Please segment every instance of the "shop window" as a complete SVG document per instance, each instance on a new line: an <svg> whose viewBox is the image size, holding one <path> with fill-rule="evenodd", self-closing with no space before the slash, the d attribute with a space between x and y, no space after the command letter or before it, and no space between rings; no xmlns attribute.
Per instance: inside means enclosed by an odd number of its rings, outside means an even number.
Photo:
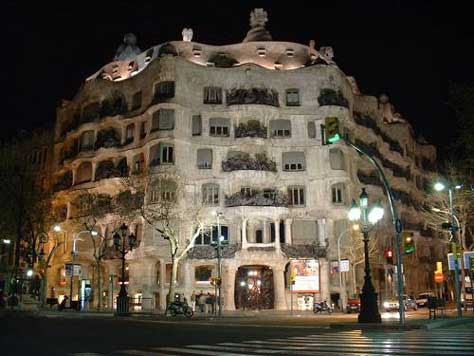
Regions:
<svg viewBox="0 0 474 356"><path fill-rule="evenodd" d="M213 270L213 266L199 266L195 267L195 282L201 284L209 284L211 279Z"/></svg>
<svg viewBox="0 0 474 356"><path fill-rule="evenodd" d="M170 144L160 144L160 146L161 164L174 164L174 146Z"/></svg>
<svg viewBox="0 0 474 356"><path fill-rule="evenodd" d="M305 204L305 188L302 186L295 186L293 187L289 187L288 190L288 201L290 206L304 206Z"/></svg>
<svg viewBox="0 0 474 356"><path fill-rule="evenodd" d="M345 168L344 155L342 150L338 148L334 148L329 150L330 167L334 170L344 170Z"/></svg>
<svg viewBox="0 0 474 356"><path fill-rule="evenodd" d="M207 183L209 184L204 184L202 187L202 201L203 205L213 206L218 205L219 205L219 185L214 183Z"/></svg>
<svg viewBox="0 0 474 356"><path fill-rule="evenodd" d="M290 120L278 119L270 121L270 128L272 136L272 137L277 138L283 138L290 137L291 135L291 125Z"/></svg>
<svg viewBox="0 0 474 356"><path fill-rule="evenodd" d="M192 135L195 136L200 136L202 133L202 119L200 115L193 115L192 118Z"/></svg>
<svg viewBox="0 0 474 356"><path fill-rule="evenodd" d="M197 165L199 169L211 169L212 167L212 149L204 148L206 149L198 149L197 152Z"/></svg>
<svg viewBox="0 0 474 356"><path fill-rule="evenodd" d="M204 90L204 94L203 103L206 104L222 104L222 89L223 88L210 86L211 87L205 87Z"/></svg>
<svg viewBox="0 0 474 356"><path fill-rule="evenodd" d="M154 203L159 202L176 202L176 197L177 185L175 181L168 179L159 179L151 184L150 191L150 202Z"/></svg>
<svg viewBox="0 0 474 356"><path fill-rule="evenodd" d="M209 132L210 136L223 137L228 137L230 134L230 128L229 119L225 118L211 118L209 122L209 127L210 125Z"/></svg>
<svg viewBox="0 0 474 356"><path fill-rule="evenodd" d="M332 198L332 202L335 204L344 204L345 202L345 185L342 183L337 183L332 186L331 190Z"/></svg>
<svg viewBox="0 0 474 356"><path fill-rule="evenodd" d="M301 171L305 170L305 157L304 152L284 152L282 156L283 170L286 171Z"/></svg>
<svg viewBox="0 0 474 356"><path fill-rule="evenodd" d="M299 89L287 89L286 92L286 105L289 106L300 106L300 100L299 93Z"/></svg>
<svg viewBox="0 0 474 356"><path fill-rule="evenodd" d="M217 241L218 231L218 225L214 225L210 228L201 230L201 234L196 238L195 243L195 244L200 245L209 245L212 243ZM225 225L220 225L221 233L224 242L228 242L230 237L229 234L230 229Z"/></svg>

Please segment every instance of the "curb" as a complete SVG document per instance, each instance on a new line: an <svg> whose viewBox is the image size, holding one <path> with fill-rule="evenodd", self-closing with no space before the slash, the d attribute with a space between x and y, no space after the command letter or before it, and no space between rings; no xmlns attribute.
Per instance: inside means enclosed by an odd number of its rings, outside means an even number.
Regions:
<svg viewBox="0 0 474 356"><path fill-rule="evenodd" d="M474 317L465 317L461 318L452 318L440 320L428 321L425 323L417 323L400 326L398 323L394 324L393 323L389 324L385 323L377 324L361 324L357 323L345 324L341 324L333 323L328 326L332 329L341 330L398 330L402 331L419 330L430 330L440 328L447 327L469 323L474 322Z"/></svg>
<svg viewBox="0 0 474 356"><path fill-rule="evenodd" d="M455 318L436 321L429 323L423 325L423 329L429 330L434 329L458 325L462 325L462 324L474 322L474 317L462 317L460 318Z"/></svg>

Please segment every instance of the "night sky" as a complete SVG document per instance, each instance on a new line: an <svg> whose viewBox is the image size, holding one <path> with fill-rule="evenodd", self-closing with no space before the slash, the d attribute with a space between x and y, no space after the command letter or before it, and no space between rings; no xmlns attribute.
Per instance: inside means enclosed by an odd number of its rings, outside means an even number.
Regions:
<svg viewBox="0 0 474 356"><path fill-rule="evenodd" d="M23 128L41 127L54 125L56 104L63 98L71 99L86 78L112 59L126 32L137 34L139 47L144 50L154 45L171 40L181 40L182 27L192 27L194 31L193 41L211 44L228 44L241 42L249 28L249 12L256 7L264 7L270 16L267 26L275 41L289 41L307 44L311 38L316 41L316 47L333 46L336 62L346 74L355 76L363 93L379 96L382 92L387 93L398 111L413 124L416 132L441 149L454 137L453 114L446 104L448 81L474 81L474 59L471 11L454 1L433 5L431 1L333 1L235 1L154 1L146 2L117 0L109 3L105 1L63 1L54 6L47 1L37 1L35 6L25 2L8 2L2 6L2 24L5 28L2 55L4 61L2 77L7 86L2 119L5 128L0 134L4 136Z"/></svg>

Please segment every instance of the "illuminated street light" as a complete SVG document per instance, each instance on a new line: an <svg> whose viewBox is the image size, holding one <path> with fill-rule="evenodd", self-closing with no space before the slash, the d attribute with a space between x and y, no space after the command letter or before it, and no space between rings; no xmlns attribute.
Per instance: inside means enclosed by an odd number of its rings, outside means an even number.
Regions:
<svg viewBox="0 0 474 356"><path fill-rule="evenodd" d="M4 239L1 241L5 244L10 244L11 242L11 240L9 239Z"/></svg>
<svg viewBox="0 0 474 356"><path fill-rule="evenodd" d="M61 232L62 230L60 225L56 224L55 226L54 224L53 230L56 232Z"/></svg>
<svg viewBox="0 0 474 356"><path fill-rule="evenodd" d="M28 278L29 277L32 277L33 275L33 271L30 267L30 269L28 269L26 274Z"/></svg>
<svg viewBox="0 0 474 356"><path fill-rule="evenodd" d="M434 185L434 189L437 191L441 191L445 189L445 185L444 184L440 182L436 182Z"/></svg>

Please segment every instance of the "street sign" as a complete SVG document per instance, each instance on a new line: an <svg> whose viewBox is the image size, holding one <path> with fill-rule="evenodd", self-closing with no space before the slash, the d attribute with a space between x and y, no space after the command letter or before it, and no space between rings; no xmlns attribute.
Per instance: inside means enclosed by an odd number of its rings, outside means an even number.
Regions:
<svg viewBox="0 0 474 356"><path fill-rule="evenodd" d="M452 253L448 253L447 257L448 259L448 266L449 270L455 270L453 254ZM460 270L461 263L461 259L459 256L458 261L458 269Z"/></svg>
<svg viewBox="0 0 474 356"><path fill-rule="evenodd" d="M470 259L471 257L474 258L474 251L465 251L463 252L464 258L464 265L465 269L471 269L473 267L470 263Z"/></svg>
<svg viewBox="0 0 474 356"><path fill-rule="evenodd" d="M344 260L340 260L340 272L349 272L350 268L350 264L348 259L342 259Z"/></svg>
<svg viewBox="0 0 474 356"><path fill-rule="evenodd" d="M444 276L442 272L441 273L439 272L434 272L434 279L436 283L443 283L444 281Z"/></svg>
<svg viewBox="0 0 474 356"><path fill-rule="evenodd" d="M74 276L80 276L82 271L81 270L81 265L79 264L74 264L74 268L72 263L67 263L66 262L65 267L66 276L70 277L73 273Z"/></svg>

